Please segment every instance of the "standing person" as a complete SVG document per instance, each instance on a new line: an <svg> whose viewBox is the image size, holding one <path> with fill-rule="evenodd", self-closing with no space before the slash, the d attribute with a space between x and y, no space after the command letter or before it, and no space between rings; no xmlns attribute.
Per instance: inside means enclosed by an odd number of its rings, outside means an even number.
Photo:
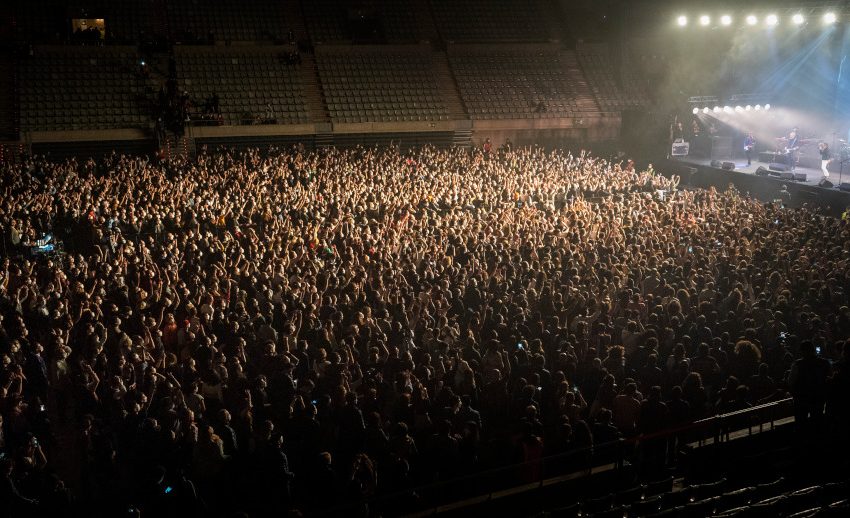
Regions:
<svg viewBox="0 0 850 518"><path fill-rule="evenodd" d="M797 156L800 144L798 129L796 127L792 129L787 138L787 144L785 150L788 161L788 164L792 170L796 168Z"/></svg>
<svg viewBox="0 0 850 518"><path fill-rule="evenodd" d="M789 383L795 406L795 420L798 426L802 429L810 423L816 427L823 417L827 393L827 383L831 368L829 362L823 358L819 358L813 342L806 340L800 344L801 358L797 359L792 366L789 377Z"/></svg>
<svg viewBox="0 0 850 518"><path fill-rule="evenodd" d="M822 142L818 144L818 149L821 156L821 169L823 173L823 178L828 178L829 174L827 166L831 160L831 154L828 143Z"/></svg>
<svg viewBox="0 0 850 518"><path fill-rule="evenodd" d="M747 165L750 166L751 162L752 152L755 147L756 141L752 133L753 132L748 132L744 142L744 146L745 154L747 158Z"/></svg>

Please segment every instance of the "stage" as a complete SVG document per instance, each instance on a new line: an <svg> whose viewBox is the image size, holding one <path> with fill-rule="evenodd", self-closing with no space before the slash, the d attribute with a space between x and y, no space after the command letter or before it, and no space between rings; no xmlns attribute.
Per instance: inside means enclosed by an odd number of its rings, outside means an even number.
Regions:
<svg viewBox="0 0 850 518"><path fill-rule="evenodd" d="M824 174L820 169L798 167L793 172L806 174L806 181L796 181L782 178L776 170L767 176L756 175L759 166L767 170L769 163L753 162L751 166L746 166L746 159L735 158L735 169L731 171L712 166L710 160L692 157L674 157L666 160L664 172L678 174L682 179L682 184L703 188L713 187L723 192L732 184L740 192L765 202L774 202L780 199L785 206L793 208L805 206L818 207L826 213L838 217L850 207L850 191L839 190L840 178L846 185L850 184L850 168L841 174L830 172L829 180L835 186L829 188L818 185Z"/></svg>
<svg viewBox="0 0 850 518"><path fill-rule="evenodd" d="M789 173L806 174L806 181L798 181L782 177L782 172L776 171L769 171L766 178L770 178L796 184L822 188L819 183L823 177L823 172L818 168L814 168L798 166L792 171L785 171ZM755 175L759 167L769 169L769 162L752 161L752 165L747 166L746 159L734 158L735 167L734 172L745 174ZM693 157L675 157L670 160L701 167L711 167L717 170L720 174L733 172L711 165L711 160ZM837 190L841 182L850 183L850 165L846 165L843 171L835 172L831 171L828 180L834 185L830 189Z"/></svg>

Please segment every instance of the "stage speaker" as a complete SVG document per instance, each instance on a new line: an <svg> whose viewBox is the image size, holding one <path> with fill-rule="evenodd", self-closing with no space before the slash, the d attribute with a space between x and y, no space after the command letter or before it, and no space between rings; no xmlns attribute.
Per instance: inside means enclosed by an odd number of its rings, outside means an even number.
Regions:
<svg viewBox="0 0 850 518"><path fill-rule="evenodd" d="M833 188L834 184L827 179L826 178L822 178L818 184L819 187L826 188Z"/></svg>
<svg viewBox="0 0 850 518"><path fill-rule="evenodd" d="M725 161L721 164L722 169L726 170L731 171L735 169L735 165L733 162Z"/></svg>
<svg viewBox="0 0 850 518"><path fill-rule="evenodd" d="M784 164L778 163L770 163L769 165L769 169L773 171L780 171L780 172L788 170L788 166Z"/></svg>
<svg viewBox="0 0 850 518"><path fill-rule="evenodd" d="M839 186L839 189L842 191L846 192L850 192L850 183L846 182L842 182Z"/></svg>
<svg viewBox="0 0 850 518"><path fill-rule="evenodd" d="M755 175L764 177L769 176L769 170L763 167L764 166L759 166L755 172Z"/></svg>
<svg viewBox="0 0 850 518"><path fill-rule="evenodd" d="M710 165L711 167L718 168L722 168L722 162L719 160L711 160Z"/></svg>
<svg viewBox="0 0 850 518"><path fill-rule="evenodd" d="M782 171L779 176L782 180L793 181L795 180L795 175L793 172L789 171Z"/></svg>
<svg viewBox="0 0 850 518"><path fill-rule="evenodd" d="M793 173L794 177L794 180L798 182L806 182L807 180L807 173L795 172Z"/></svg>

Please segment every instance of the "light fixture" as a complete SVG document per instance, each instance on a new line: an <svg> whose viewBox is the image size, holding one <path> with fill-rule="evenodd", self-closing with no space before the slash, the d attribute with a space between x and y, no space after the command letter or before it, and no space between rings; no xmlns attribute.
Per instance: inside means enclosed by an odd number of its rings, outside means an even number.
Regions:
<svg viewBox="0 0 850 518"><path fill-rule="evenodd" d="M704 26L708 26L709 25L711 21L710 16L706 15L702 15L701 17L700 15L699 21L700 25Z"/></svg>
<svg viewBox="0 0 850 518"><path fill-rule="evenodd" d="M760 111L762 108L760 104L756 104L758 105L755 105L754 110L756 111Z"/></svg>
<svg viewBox="0 0 850 518"><path fill-rule="evenodd" d="M688 22L688 18L686 16L682 15L677 18L677 22L678 26L682 27L687 26Z"/></svg>
<svg viewBox="0 0 850 518"><path fill-rule="evenodd" d="M750 111L752 110L752 106L750 105L746 105L745 108L746 111Z"/></svg>
<svg viewBox="0 0 850 518"><path fill-rule="evenodd" d="M833 24L837 21L837 17L835 13L833 12L828 12L823 16L823 20L825 24Z"/></svg>
<svg viewBox="0 0 850 518"><path fill-rule="evenodd" d="M751 26L757 25L758 21L758 20L756 16L754 15L748 15L746 18L746 23Z"/></svg>
<svg viewBox="0 0 850 518"><path fill-rule="evenodd" d="M711 111L709 107L704 107L703 109L703 113L706 114L710 113L710 111Z"/></svg>
<svg viewBox="0 0 850 518"><path fill-rule="evenodd" d="M738 105L734 107L735 112L736 112L740 113L744 111L743 107L739 105Z"/></svg>
<svg viewBox="0 0 850 518"><path fill-rule="evenodd" d="M699 113L699 109L700 108L696 107L694 109L693 107L692 113L695 115Z"/></svg>
<svg viewBox="0 0 850 518"><path fill-rule="evenodd" d="M724 26L728 26L732 24L732 19L730 15L723 15L720 20L722 25Z"/></svg>
<svg viewBox="0 0 850 518"><path fill-rule="evenodd" d="M805 20L804 16L799 13L797 13L792 16L792 22L796 25L802 25Z"/></svg>
<svg viewBox="0 0 850 518"><path fill-rule="evenodd" d="M765 110L769 110L771 109L771 105L770 104L766 104L764 107Z"/></svg>
<svg viewBox="0 0 850 518"><path fill-rule="evenodd" d="M766 17L766 24L769 26L773 26L777 25L778 21L778 16L774 14L771 14Z"/></svg>
<svg viewBox="0 0 850 518"><path fill-rule="evenodd" d="M714 106L713 111L714 113L718 113L723 109L719 106Z"/></svg>

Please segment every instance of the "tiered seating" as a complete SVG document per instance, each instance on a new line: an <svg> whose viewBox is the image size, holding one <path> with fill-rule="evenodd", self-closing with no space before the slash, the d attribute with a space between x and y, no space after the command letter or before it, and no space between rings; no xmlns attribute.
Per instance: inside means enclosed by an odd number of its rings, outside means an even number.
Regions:
<svg viewBox="0 0 850 518"><path fill-rule="evenodd" d="M392 42L408 42L417 40L417 25L415 13L411 0L379 0L368 3L361 12L355 8L347 9L345 4L335 0L302 0L301 4L305 23L312 40L316 43L346 42L360 38L367 41L385 40ZM365 34L358 34L357 24L362 23Z"/></svg>
<svg viewBox="0 0 850 518"><path fill-rule="evenodd" d="M215 94L220 97L220 106L225 124L241 124L258 118L265 119L269 110L278 124L304 123L309 121L308 111L304 101L303 87L300 66L286 63L280 47L248 48L242 50L199 48L182 48L176 55L179 83L195 100L201 102Z"/></svg>
<svg viewBox="0 0 850 518"><path fill-rule="evenodd" d="M530 48L458 48L451 49L449 56L461 96L471 119L506 119L561 118L597 110L592 100L586 95L580 95L580 83L584 81L579 71L574 68L574 57L554 49Z"/></svg>
<svg viewBox="0 0 850 518"><path fill-rule="evenodd" d="M30 41L51 41L64 36L69 27L66 19L67 9L67 2L63 0L41 0L37 1L21 0L16 0L15 9L15 18L19 35Z"/></svg>
<svg viewBox="0 0 850 518"><path fill-rule="evenodd" d="M211 33L216 40L249 41L262 41L285 39L289 29L284 16L284 9L281 2L273 0L251 0L243 2L235 2L228 0L168 0L167 7L169 25L171 34L179 40L204 39Z"/></svg>
<svg viewBox="0 0 850 518"><path fill-rule="evenodd" d="M98 48L87 47L37 48L32 56L21 61L20 106L22 131L45 130L106 129L140 127L149 125L150 117L145 96L146 81L137 75L139 59L134 49L123 47Z"/></svg>
<svg viewBox="0 0 850 518"><path fill-rule="evenodd" d="M617 492L586 499L553 509L547 514L553 518L594 517L699 517L712 516L730 518L781 516L798 518L812 516L850 516L850 480L832 482L819 485L808 485L792 484L781 478L766 483L747 486L732 486L724 479L704 484L697 484L674 490L672 477L667 480L624 488Z"/></svg>
<svg viewBox="0 0 850 518"><path fill-rule="evenodd" d="M90 15L99 18L104 18L107 36L111 40L131 42L138 40L142 35L149 35L156 32L154 4L152 1L126 0L88 0L84 5Z"/></svg>
<svg viewBox="0 0 850 518"><path fill-rule="evenodd" d="M488 41L547 41L550 37L550 31L546 23L547 17L541 0L529 0L522 2L512 2L485 0L430 0L431 8L436 26L443 38L449 41L483 42Z"/></svg>
<svg viewBox="0 0 850 518"><path fill-rule="evenodd" d="M317 63L326 101L332 119L339 122L411 121L444 120L448 118L448 109L439 94L429 50L399 47L392 49L384 47L330 50L317 53Z"/></svg>
<svg viewBox="0 0 850 518"><path fill-rule="evenodd" d="M605 111L616 111L634 109L647 105L649 100L639 80L634 77L626 77L621 86L615 78L615 69L608 56L608 47L604 44L577 44L577 51L579 60L601 109Z"/></svg>

